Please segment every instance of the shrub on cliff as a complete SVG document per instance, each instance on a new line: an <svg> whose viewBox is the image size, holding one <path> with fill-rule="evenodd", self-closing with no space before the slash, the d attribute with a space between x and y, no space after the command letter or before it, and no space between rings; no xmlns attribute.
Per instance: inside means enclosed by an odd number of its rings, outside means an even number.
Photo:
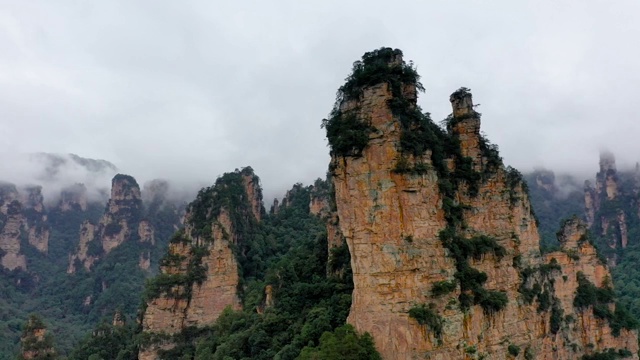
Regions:
<svg viewBox="0 0 640 360"><path fill-rule="evenodd" d="M429 330L432 331L436 338L440 339L442 337L443 325L443 318L436 313L435 306L433 303L428 306L425 304L421 304L417 306L412 307L408 312L409 316L417 321L421 325L428 327Z"/></svg>
<svg viewBox="0 0 640 360"><path fill-rule="evenodd" d="M621 304L615 304L615 311L612 312L609 308L609 304L614 304L614 299L615 295L611 286L606 284L601 289L592 284L581 271L577 273L578 286L574 300L574 306L581 311L593 306L593 312L596 317L607 320L613 332L614 336L618 336L621 329L636 329L639 325L638 321L633 317L629 313Z"/></svg>
<svg viewBox="0 0 640 360"><path fill-rule="evenodd" d="M352 111L346 114L338 110L334 110L329 119L323 119L321 127L326 129L327 137L328 138L332 153L338 156L360 156L362 152L369 142L369 136L375 129L368 123L362 120L358 119L357 115Z"/></svg>
<svg viewBox="0 0 640 360"><path fill-rule="evenodd" d="M345 112L340 108L344 101L349 100L359 101L365 88L387 82L393 97L389 100L388 105L395 117L399 119L402 127L400 148L405 152L420 156L433 144L438 144L442 142L442 132L430 119L428 113L423 114L418 107L412 104L405 93L405 85L414 85L418 91L424 91L423 87L419 80L419 76L413 64L402 61L402 53L399 49L381 48L364 54L361 60L354 62L351 74L347 77L344 85L339 88L335 104L329 118L322 121L322 127L327 130L327 136L332 154L338 156L359 156L368 144L370 134L375 130L366 119L358 118L358 107Z"/></svg>
<svg viewBox="0 0 640 360"><path fill-rule="evenodd" d="M360 60L353 63L352 72L346 79L345 84L339 88L337 95L336 104L338 104L345 99L358 99L362 94L364 88L386 82L398 82L416 85L419 90L425 90L419 80L419 76L415 68L412 63L398 62L403 55L401 50L384 47L373 51L365 53Z"/></svg>

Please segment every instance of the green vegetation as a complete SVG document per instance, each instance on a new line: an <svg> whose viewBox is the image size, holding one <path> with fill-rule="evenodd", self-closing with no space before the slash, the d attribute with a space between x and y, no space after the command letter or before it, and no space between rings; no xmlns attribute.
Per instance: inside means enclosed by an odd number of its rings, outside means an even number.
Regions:
<svg viewBox="0 0 640 360"><path fill-rule="evenodd" d="M375 130L368 121L357 118L358 108L352 109L345 113L340 109L343 102L349 100L359 100L365 88L386 82L390 87L394 97L390 103L390 107L396 116L400 118L403 124L410 122L404 115L410 116L414 114L400 114L393 110L406 109L402 85L407 84L413 84L419 89L424 90L419 81L419 77L413 65L397 61L403 55L399 49L383 48L364 54L361 60L354 63L351 74L347 78L345 84L339 88L335 105L328 119L323 120L322 125L327 131L327 135L332 154L338 156L359 156L368 143L369 139L369 134ZM412 144L417 144L416 139L411 139L407 136L402 136L403 147Z"/></svg>
<svg viewBox="0 0 640 360"><path fill-rule="evenodd" d="M506 169L506 177L505 181L507 186L509 189L509 195L510 201L513 205L519 200L520 200L517 196L517 190L520 185L524 191L527 195L529 191L527 183L524 181L523 176L518 170L510 166Z"/></svg>
<svg viewBox="0 0 640 360"><path fill-rule="evenodd" d="M88 335L78 344L70 355L68 360L102 359L127 360L137 360L138 356L138 349L132 341L135 335L137 326L132 325L118 326L113 326L106 322L102 322Z"/></svg>
<svg viewBox="0 0 640 360"><path fill-rule="evenodd" d="M23 322L27 321L29 313L38 313L49 326L50 333L55 335L55 349L62 356L69 356L71 351L101 320L110 321L116 309L120 308L128 318L134 318L138 312L145 279L153 274L152 269L157 269L159 259L166 250L167 242L174 230L173 226L179 223L179 216L176 208L169 204L158 206L156 210L142 208L141 204L120 204L134 205L120 215L127 218L130 228L137 228L137 221L144 218L154 224L156 244L138 242L138 231L133 231L123 244L105 256L99 239L89 242L88 255L99 255L103 257L93 265L91 271L87 272L82 265L76 266L76 274L67 274L70 253L75 252L78 244L80 224L86 220L94 224L98 223L105 210L105 202L89 202L86 211L82 211L78 205L64 212L54 207L48 208L46 212L49 229L49 250L45 255L29 244L26 232L22 231L21 251L26 255L28 271L0 269L0 314L0 360L14 360L19 350L19 340ZM139 269L140 254L149 255L152 272ZM30 224L38 220L34 213L24 210Z"/></svg>
<svg viewBox="0 0 640 360"><path fill-rule="evenodd" d="M393 115L399 122L401 131L399 148L400 154L394 171L398 173L421 174L433 167L438 174L440 191L444 197L443 206L448 227L440 233L440 239L456 260L457 271L455 279L461 284L460 302L463 310L475 304L481 305L486 313L493 313L505 307L508 300L505 292L487 290L483 288L487 275L469 267L467 258L471 256L477 259L490 253L499 258L505 255L505 249L492 238L482 235L467 239L457 233L464 227L462 214L468 207L456 201L456 192L461 188L466 190L470 196L478 196L480 182L493 176L502 164L497 147L482 137L481 144L482 156L488 159L482 173L474 170L472 159L462 156L459 140L452 130L459 123L468 118L479 118L480 114L474 111L464 116L450 116L444 122L447 132L433 122L428 113L423 113L415 103L415 94L407 93L407 85L415 87L417 91L423 90L419 77L412 64L400 61L401 51L388 48L382 48L364 55L361 61L354 63L351 75L340 89L330 118L323 121L323 125L327 130L327 136L334 156L359 156L368 143L369 132L373 131L365 120L349 118L352 113L344 114L340 111L344 101L361 99L364 88L386 82L392 95L387 104ZM451 285L438 284L433 295L438 296L452 289ZM510 181L511 187L521 186L526 192L526 186L519 176ZM429 149L431 153L431 166L418 160ZM470 89L461 88L451 96L465 97L470 95ZM454 170L450 171L446 163L447 159L454 160ZM520 174L512 170L510 174Z"/></svg>
<svg viewBox="0 0 640 360"><path fill-rule="evenodd" d="M330 115L329 119L324 119L321 126L326 129L327 135L331 148L331 153L337 156L352 156L356 157L360 156L365 147L368 145L370 133L376 130L369 122L358 119L355 109L344 113L338 109L334 109Z"/></svg>
<svg viewBox="0 0 640 360"><path fill-rule="evenodd" d="M548 264L543 264L537 267L528 267L520 270L520 273L522 280L519 290L523 297L525 303L530 304L537 298L539 302L539 307L537 308L541 311L546 311L551 303L551 295L554 291L552 275L557 271L561 271L561 268L556 259L552 258Z"/></svg>
<svg viewBox="0 0 640 360"><path fill-rule="evenodd" d="M618 336L621 329L634 329L638 328L638 321L632 316L619 304L615 304L615 312L610 310L609 305L614 303L615 296L610 284L606 284L601 288L597 287L586 278L582 272L577 273L578 286L574 302L574 306L578 309L582 311L592 306L594 315L599 318L607 320L613 332L614 336Z"/></svg>
<svg viewBox="0 0 640 360"><path fill-rule="evenodd" d="M557 298L554 298L554 302L551 309L550 326L552 334L557 334L561 327L563 320L564 311L557 300Z"/></svg>
<svg viewBox="0 0 640 360"><path fill-rule="evenodd" d="M422 304L415 306L410 309L408 313L410 317L416 320L420 325L427 326L437 339L441 339L442 335L443 323L443 319L437 312L435 308L435 304L431 303L428 307L426 304Z"/></svg>
<svg viewBox="0 0 640 360"><path fill-rule="evenodd" d="M579 309L583 310L591 306L605 305L614 301L614 294L613 290L609 285L602 288L599 288L589 281L583 273L579 272L577 275L578 286L574 300L574 306Z"/></svg>
<svg viewBox="0 0 640 360"><path fill-rule="evenodd" d="M56 359L56 354L53 345L53 339L50 332L45 332L44 337L39 337L35 332L48 330L47 328L42 320L38 315L32 314L27 321L23 329L21 338L21 346L22 352L30 352L35 354L35 357L29 357L30 359L37 360L41 360ZM25 358L21 355L19 355L17 360L22 360Z"/></svg>
<svg viewBox="0 0 640 360"><path fill-rule="evenodd" d="M620 349L616 351L615 349L608 349L604 352L600 352L589 355L583 355L580 360L613 360L625 358L630 357L633 355L631 352L626 349Z"/></svg>
<svg viewBox="0 0 640 360"><path fill-rule="evenodd" d="M477 236L470 239L465 239L459 236L449 227L439 233L441 240L446 248L450 251L450 255L456 260L456 265L457 271L454 278L459 282L461 289L461 293L459 297L461 307L465 309L477 304L481 305L485 313L492 314L504 308L508 301L506 293L498 291L492 291L484 289L483 286L487 279L486 274L471 267L468 262L469 257L479 259L485 254L490 253L499 258L505 255L505 249L497 243L496 239L483 235Z"/></svg>
<svg viewBox="0 0 640 360"><path fill-rule="evenodd" d="M511 356L516 357L519 355L520 351L521 351L519 346L512 344L511 343L508 347L508 352Z"/></svg>
<svg viewBox="0 0 640 360"><path fill-rule="evenodd" d="M345 325L335 329L333 332L326 332L321 336L319 346L315 347L304 347L297 360L332 360L336 359L355 360L382 360L374 346L373 339L367 332L360 337L351 325Z"/></svg>
<svg viewBox="0 0 640 360"><path fill-rule="evenodd" d="M564 318L564 312L560 304L559 299L555 296L554 277L556 273L561 271L561 267L555 258L552 258L548 264L543 264L534 268L530 267L519 270L522 280L519 290L525 303L530 304L537 299L538 303L537 309L539 313L545 312L550 310L550 330L555 335L561 328Z"/></svg>
<svg viewBox="0 0 640 360"><path fill-rule="evenodd" d="M525 351L524 356L525 360L534 360L535 356L535 354L533 350L530 346L527 346L525 349Z"/></svg>
<svg viewBox="0 0 640 360"><path fill-rule="evenodd" d="M117 354L118 359L127 359L132 349L169 339L177 345L174 349L159 352L161 357L167 359L274 359L323 359L340 354L340 358L366 359L378 357L369 334L357 335L350 326L344 326L351 302L352 282L349 252L345 245L332 249L330 266L327 270L328 248L325 226L323 220L309 213L309 201L312 189L298 184L290 191L290 201L276 214L266 215L260 223L247 219L250 210L245 193L235 185L243 180L235 175L224 174L213 187L203 190L189 208L194 210L192 221L195 229L203 229L198 234L207 235L205 224L216 220L210 215L223 210L217 202L224 202L236 232L224 236L238 238L235 252L243 278L240 290L244 311L234 311L228 307L213 325L200 328L188 328L172 337L145 333L132 336L117 347L110 348L111 354ZM178 295L188 298L191 284L197 283L198 276L192 277L190 269L185 276L175 279L162 274L148 284L147 293L148 298L172 292L176 284L187 285L185 292ZM200 246L196 246L179 231L170 242L190 246L192 250L188 256L168 255L161 261L164 266L177 266L185 262L193 262L202 250ZM91 337L80 346L90 350L81 353L77 349L78 358L103 351L108 348L105 344L129 329L114 329L104 337ZM274 306L265 307L265 288L268 284L273 287ZM211 216L200 216L200 211Z"/></svg>
<svg viewBox="0 0 640 360"><path fill-rule="evenodd" d="M433 284L431 292L433 296L441 296L449 293L455 290L457 286L457 285L456 281L438 281Z"/></svg>

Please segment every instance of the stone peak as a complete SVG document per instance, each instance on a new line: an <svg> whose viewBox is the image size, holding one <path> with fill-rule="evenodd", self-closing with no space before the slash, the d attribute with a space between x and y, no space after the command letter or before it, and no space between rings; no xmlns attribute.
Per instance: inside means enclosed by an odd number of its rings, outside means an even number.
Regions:
<svg viewBox="0 0 640 360"><path fill-rule="evenodd" d="M577 249L581 243L587 240L587 231L588 227L587 224L576 216L571 217L563 222L561 230L557 234L558 239L563 249Z"/></svg>
<svg viewBox="0 0 640 360"><path fill-rule="evenodd" d="M466 117L475 117L477 114L474 109L474 103L473 105L472 95L469 89L464 87L463 86L450 95L450 100L452 107L453 111L453 115L455 118Z"/></svg>
<svg viewBox="0 0 640 360"><path fill-rule="evenodd" d="M401 65L403 62L403 52L399 49L395 49L388 47L382 47L382 48L371 51L364 54L361 61L365 66L369 65L375 62L382 61L386 62L388 65L392 66Z"/></svg>
<svg viewBox="0 0 640 360"><path fill-rule="evenodd" d="M112 180L111 199L134 198L141 199L140 188L136 180L132 176L123 174L116 174Z"/></svg>
<svg viewBox="0 0 640 360"><path fill-rule="evenodd" d="M600 153L600 159L599 163L600 167L600 172L605 173L609 171L610 170L616 171L615 155L611 152L607 150L602 150Z"/></svg>

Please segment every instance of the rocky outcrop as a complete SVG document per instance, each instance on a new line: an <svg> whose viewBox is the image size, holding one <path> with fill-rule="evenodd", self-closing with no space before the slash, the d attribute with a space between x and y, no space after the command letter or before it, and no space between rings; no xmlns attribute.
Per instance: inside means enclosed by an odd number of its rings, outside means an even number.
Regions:
<svg viewBox="0 0 640 360"><path fill-rule="evenodd" d="M279 200L276 198L275 197L272 205L270 209L270 213L273 214L277 214L279 211L280 203L279 205Z"/></svg>
<svg viewBox="0 0 640 360"><path fill-rule="evenodd" d="M166 335L174 335L189 326L202 326L212 324L226 307L239 309L241 305L238 293L238 285L240 281L238 257L242 252L246 232L259 221L259 216L263 213L262 194L257 177L249 167L242 170L226 174L217 180L215 185L201 191L195 201L188 206L184 230L179 231L170 242L168 253L161 262L161 273L151 285L152 298L148 301L142 322L143 330L152 337L161 334L165 336L141 350L139 356L141 360L156 359L159 350L167 350L173 346L171 340L166 340Z"/></svg>
<svg viewBox="0 0 640 360"><path fill-rule="evenodd" d="M550 194L555 194L558 190L555 181L555 176L554 172L549 170L543 169L538 169L534 172L535 176L535 182L537 186L543 189Z"/></svg>
<svg viewBox="0 0 640 360"><path fill-rule="evenodd" d="M586 180L584 187L585 215L587 222L588 226L592 227L595 221L595 214L597 210L596 207L598 196L595 189L589 180Z"/></svg>
<svg viewBox="0 0 640 360"><path fill-rule="evenodd" d="M85 185L81 184L75 184L64 188L61 192L60 200L58 206L58 207L62 212L66 212L74 210L77 211L86 211L88 206L87 193L87 189Z"/></svg>
<svg viewBox="0 0 640 360"><path fill-rule="evenodd" d="M600 155L600 171L596 178L596 188L597 192L606 194L607 200L613 200L617 195L617 174L615 162L615 156L610 151L603 151Z"/></svg>
<svg viewBox="0 0 640 360"><path fill-rule="evenodd" d="M2 207L0 207L2 222L2 228L0 232L0 254L2 257L0 262L3 267L9 270L13 270L18 268L26 270L27 266L25 256L20 252L21 248L21 235L23 232L23 226L24 218L22 214L22 206L18 200L7 201L12 197L6 197L7 200L3 201Z"/></svg>
<svg viewBox="0 0 640 360"><path fill-rule="evenodd" d="M637 359L636 333L623 329L617 334L607 321L595 316L591 307L579 309L574 306L577 285L582 276L601 288L608 271L597 260L591 245L577 245L578 224L565 226L562 251L541 257L536 223L521 177L517 171L504 168L495 150L479 135L480 115L474 111L471 93L464 88L451 95L453 114L447 121L448 134L441 133L426 116L417 112L415 92L419 85L414 69L402 62L400 51L382 49L365 55L362 62L354 64L354 74L340 90L342 95L330 119L325 122L332 151L331 165L339 225L349 247L354 283L353 300L348 320L358 331L371 333L384 359L472 359L476 358L511 359L510 347L537 359L572 359L609 348L626 349ZM333 131L341 126L351 126L369 139L354 136L346 147L340 131ZM379 70L377 81L357 78L366 72L367 65ZM420 136L430 141L410 141Z"/></svg>
<svg viewBox="0 0 640 360"><path fill-rule="evenodd" d="M68 274L76 273L78 262L88 271L89 271L97 259L99 252L95 251L98 246L97 241L94 241L96 237L96 227L90 221L85 220L80 227L79 236L79 244L76 253L69 255L69 265L67 271ZM90 246L94 246L93 247L90 252Z"/></svg>
<svg viewBox="0 0 640 360"><path fill-rule="evenodd" d="M246 192L249 200L254 217L259 221L261 220L264 213L264 206L262 200L262 192L260 184L259 179L254 173L252 167L246 167L241 171L244 187Z"/></svg>
<svg viewBox="0 0 640 360"><path fill-rule="evenodd" d="M41 252L46 253L48 252L48 247L50 231L43 202L42 187L38 186L25 187L25 193L23 201L24 207L23 213L25 218L25 225L28 236L28 242Z"/></svg>
<svg viewBox="0 0 640 360"><path fill-rule="evenodd" d="M112 321L112 325L115 327L121 327L126 325L125 319L123 314L121 310L116 310Z"/></svg>
<svg viewBox="0 0 640 360"><path fill-rule="evenodd" d="M40 318L34 315L32 315L25 325L21 339L21 353L18 359L54 359L56 356L56 352L53 347L53 342L50 334L48 334L46 327Z"/></svg>
<svg viewBox="0 0 640 360"><path fill-rule="evenodd" d="M640 182L638 168L632 172L618 172L613 154L604 150L600 155L600 168L596 176L595 187L589 181L585 181L585 216L590 230L597 235L598 243L609 261L609 265L614 266L620 261L619 257L622 253L618 249L625 249L634 239L629 239L629 216L639 216L637 195Z"/></svg>
<svg viewBox="0 0 640 360"><path fill-rule="evenodd" d="M18 268L26 270L27 266L26 258L22 253L21 247L27 243L44 253L48 252L49 232L49 227L43 201L41 186L30 186L23 188L21 194L13 184L3 183L0 187L0 262L4 268L11 270Z"/></svg>
<svg viewBox="0 0 640 360"><path fill-rule="evenodd" d="M310 213L320 217L325 223L327 233L328 251L329 256L328 263L329 265L331 263L332 249L339 248L345 244L345 239L341 232L339 225L339 218L335 206L335 201L330 180L324 181L318 178L311 189L309 209Z"/></svg>
<svg viewBox="0 0 640 360"><path fill-rule="evenodd" d="M120 245L130 237L133 225L140 221L142 210L142 202L140 189L136 181L133 177L126 175L118 174L113 178L112 183L111 196L107 204L107 209L100 222L100 234L103 250L107 254L116 247Z"/></svg>
<svg viewBox="0 0 640 360"><path fill-rule="evenodd" d="M141 220L143 208L140 189L135 179L127 175L118 174L113 178L112 183L111 195L106 207L105 212L96 226L86 221L81 226L78 246L75 253L71 254L67 273L74 273L76 269L76 261L80 261L87 270L100 258L104 256L131 238L133 233L140 236L140 241L154 243L153 228L149 223Z"/></svg>
<svg viewBox="0 0 640 360"><path fill-rule="evenodd" d="M144 243L147 242L153 245L155 245L155 235L154 229L151 223L147 220L141 220L138 226L138 233L139 241Z"/></svg>
<svg viewBox="0 0 640 360"><path fill-rule="evenodd" d="M585 215L590 228L596 221L596 215L601 209L602 204L615 199L618 194L618 179L614 156L611 152L605 151L600 152L599 171L596 176L595 186L593 186L589 180L585 181Z"/></svg>
<svg viewBox="0 0 640 360"><path fill-rule="evenodd" d="M19 196L17 189L13 184L3 183L0 186L0 254L1 258L0 262L4 268L11 270L18 268L26 269L26 260L24 256L20 254L20 234L22 225L21 206L18 200Z"/></svg>

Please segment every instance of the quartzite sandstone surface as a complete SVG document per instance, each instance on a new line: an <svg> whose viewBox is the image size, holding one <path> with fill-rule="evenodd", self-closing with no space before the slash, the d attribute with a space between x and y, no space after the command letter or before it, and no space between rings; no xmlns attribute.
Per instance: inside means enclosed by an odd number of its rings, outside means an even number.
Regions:
<svg viewBox="0 0 640 360"><path fill-rule="evenodd" d="M471 94L451 98L454 116L460 119L449 131L460 140L460 153L471 158L475 171L491 171L480 183L477 195L472 196L463 182L455 195L455 202L467 205L462 215L467 228L461 230L464 236L485 235L494 238L507 252L502 258L487 254L478 259L469 259L469 265L487 274L486 289L505 292L509 301L504 309L488 314L477 304L464 312L459 303L460 285L448 295L437 297L430 292L435 281L453 281L457 265L437 235L447 226L443 206L443 196L438 188L439 174L431 165L422 174L400 173L394 170L400 156L400 124L388 105L393 96L388 82L365 86L359 99L343 99L339 109L346 111L356 109L358 118L369 122L375 129L360 156L332 156L333 178L339 223L350 250L354 281L353 302L348 320L358 331L371 333L384 359L509 359L508 345L513 345L537 359L576 359L582 355L611 348L630 350L637 359L637 333L623 329L618 337L614 336L607 322L594 316L591 310L579 311L573 307L578 270L599 287L608 276L607 268L598 262L594 248L586 243L578 245L581 226L570 222L564 230L563 251L540 256L538 230L523 182L509 183L510 172L501 165L490 170L481 148L479 115L474 111ZM551 330L551 311L538 311L537 303L528 304L519 291L525 269L557 262L561 268L546 275L554 280L552 289L564 314L560 330L554 335ZM407 314L416 305L430 303L444 320L441 339ZM405 84L404 94L416 93L415 86ZM428 150L421 160L432 165ZM450 169L456 167L452 158L447 163ZM415 107L415 97L407 96ZM396 59L389 66L399 64ZM615 197L615 190L607 193Z"/></svg>
<svg viewBox="0 0 640 360"><path fill-rule="evenodd" d="M238 225L232 212L242 218L243 223L257 223L264 211L262 203L262 194L258 178L249 167L233 175L238 175L242 194L230 196L238 196L243 206L231 208L223 204L209 204L208 195L214 198L218 192L223 192L234 185L221 183L212 188L210 193L204 192L191 204L185 217L185 227L179 241L172 241L169 246L168 258L174 258L173 262L166 261L161 267L161 276L172 275L187 275L196 255L194 249L204 249L204 254L198 264L207 272L202 282L174 286L148 302L143 319L143 331L152 334L174 335L189 326L201 326L213 324L225 308L230 307L236 310L242 308L238 293L238 285L240 281L238 261L232 247L242 242L242 237L236 229ZM172 348L172 341L166 340L157 342L141 349L139 355L139 360L156 360L159 350ZM196 231L197 222L194 218L198 210L207 213L206 225L210 230L203 233ZM208 209L196 208L201 204L208 204ZM209 215L214 211L216 215L209 219Z"/></svg>

